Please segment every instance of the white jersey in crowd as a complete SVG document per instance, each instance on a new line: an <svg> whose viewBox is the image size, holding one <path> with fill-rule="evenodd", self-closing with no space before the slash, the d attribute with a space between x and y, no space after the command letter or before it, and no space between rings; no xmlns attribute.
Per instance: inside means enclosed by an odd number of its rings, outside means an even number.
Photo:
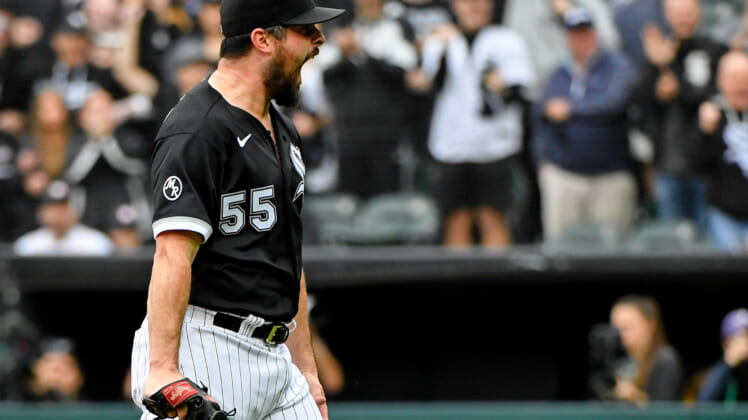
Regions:
<svg viewBox="0 0 748 420"><path fill-rule="evenodd" d="M520 151L522 144L522 109L517 103L503 104L490 116L481 115L484 103L480 88L484 72L488 68L497 69L505 85L517 85L529 88L534 82L534 76L526 45L518 34L508 29L497 26L490 26L481 30L471 46L462 34L454 35L447 44L436 38L428 38L423 47L423 71L432 78L437 74L443 55L446 59L446 79L434 105L428 144L431 154L439 161L450 163L473 162L477 163L494 161L505 158Z"/></svg>
<svg viewBox="0 0 748 420"><path fill-rule="evenodd" d="M58 255L103 256L111 254L115 247L109 238L101 231L79 224L72 227L63 238L56 238L51 230L46 228L41 228L27 233L18 238L13 245L13 249L16 254L21 256L40 255Z"/></svg>
<svg viewBox="0 0 748 420"><path fill-rule="evenodd" d="M375 59L381 60L391 65L400 67L406 70L416 67L418 59L418 54L412 43L407 39L400 23L395 20L383 17L377 20L369 21L355 20L352 25L356 35L356 41L363 52L367 55ZM320 49L320 54L315 60L323 71L339 62L343 57L339 47L333 42L326 42ZM357 65L362 64L354 54L350 59Z"/></svg>

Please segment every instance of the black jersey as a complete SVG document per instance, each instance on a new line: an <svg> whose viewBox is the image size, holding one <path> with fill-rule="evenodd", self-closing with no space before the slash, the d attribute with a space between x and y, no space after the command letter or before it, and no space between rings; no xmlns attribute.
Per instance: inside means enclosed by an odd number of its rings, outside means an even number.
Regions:
<svg viewBox="0 0 748 420"><path fill-rule="evenodd" d="M192 265L192 287L189 303L202 307L244 315L251 313L275 321L290 321L297 312L300 287L302 226L300 217L303 200L305 168L301 156L299 135L289 120L272 105L270 109L278 146L279 160L270 134L259 121L250 114L229 104L218 92L209 85L206 79L183 97L166 118L156 138L152 154L152 180L154 191L154 235L169 230L189 230L201 234L204 241Z"/></svg>

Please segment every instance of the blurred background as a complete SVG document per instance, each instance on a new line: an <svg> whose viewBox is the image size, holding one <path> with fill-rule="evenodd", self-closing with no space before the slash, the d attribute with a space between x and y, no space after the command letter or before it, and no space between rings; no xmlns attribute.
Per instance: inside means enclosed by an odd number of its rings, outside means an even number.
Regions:
<svg viewBox="0 0 748 420"><path fill-rule="evenodd" d="M748 386L748 2L738 0L318 0L318 5L346 8L345 15L322 26L327 39L318 57L303 67L300 105L285 110L300 132L306 166L304 254L316 351L333 418L544 419L577 418L747 418ZM221 38L219 0L0 0L0 419L137 418L137 411L129 401L129 360L133 333L143 319L154 241L151 228L150 145L162 120L180 97L217 67Z"/></svg>

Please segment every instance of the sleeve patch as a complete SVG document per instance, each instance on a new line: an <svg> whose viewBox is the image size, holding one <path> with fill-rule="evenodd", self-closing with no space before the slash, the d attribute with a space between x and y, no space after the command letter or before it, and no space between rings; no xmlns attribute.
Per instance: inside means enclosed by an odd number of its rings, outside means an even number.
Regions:
<svg viewBox="0 0 748 420"><path fill-rule="evenodd" d="M174 201L178 199L182 194L183 186L181 179L177 176L171 175L173 176L168 177L164 183L162 190L165 198L170 201Z"/></svg>

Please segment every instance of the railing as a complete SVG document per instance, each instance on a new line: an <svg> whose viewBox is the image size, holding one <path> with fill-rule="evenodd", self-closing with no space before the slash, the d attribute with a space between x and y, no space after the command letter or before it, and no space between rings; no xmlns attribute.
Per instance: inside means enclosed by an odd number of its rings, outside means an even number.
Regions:
<svg viewBox="0 0 748 420"><path fill-rule="evenodd" d="M748 404L728 406L721 405L693 406L682 404L663 404L642 408L627 406L590 403L533 402L489 403L463 402L371 403L346 402L348 403L331 403L329 409L331 419L336 420L553 420L727 420L743 420L748 418ZM7 404L0 404L0 420L135 420L139 418L139 411L130 403L70 404L52 405L40 404Z"/></svg>
<svg viewBox="0 0 748 420"><path fill-rule="evenodd" d="M493 251L484 249L452 250L437 246L331 247L322 246L304 248L304 264L311 289L408 282L459 281L466 278L494 281L515 280L531 281L554 278L574 282L595 277L639 277L646 275L668 278L675 275L679 281L698 280L698 276L708 275L714 280L740 274L748 274L748 255L738 256L713 252L640 252L636 253L598 252L566 253L548 252L539 247L529 246L512 247L504 251ZM152 250L146 249L140 252L109 257L16 257L0 254L0 269L7 264L8 274L23 291L54 290L122 290L137 291L146 289L152 260Z"/></svg>

